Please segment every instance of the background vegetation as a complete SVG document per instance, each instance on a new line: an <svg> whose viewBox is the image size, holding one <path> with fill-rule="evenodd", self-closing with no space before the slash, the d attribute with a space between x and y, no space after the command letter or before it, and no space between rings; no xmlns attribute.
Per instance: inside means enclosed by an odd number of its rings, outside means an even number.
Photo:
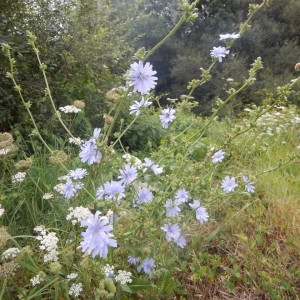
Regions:
<svg viewBox="0 0 300 300"><path fill-rule="evenodd" d="M130 1L74 0L33 1L3 0L0 9L0 40L13 46L18 62L18 78L26 97L31 99L34 106L33 112L42 127L55 126L50 115L50 108L44 101L44 89L35 58L30 50L26 40L25 31L29 30L37 36L39 49L48 68L47 73L55 102L59 106L70 104L75 100L80 99L86 102L86 111L91 123L101 125L103 121L100 115L109 111L109 101L105 98L106 91L124 84L121 77L128 68L128 60L139 47L151 48L173 27L180 17L177 1L148 1L134 0ZM259 75L257 84L238 96L234 104L225 110L222 115L235 116L246 104L253 103L258 104L271 102L270 96L283 81L288 81L295 76L294 64L299 61L300 36L300 21L296 12L299 10L299 1L294 0L286 1L269 1L269 5L256 14L250 29L236 42L231 50L231 54L222 65L212 71L212 80L207 84L197 89L193 96L200 105L194 112L201 115L210 115L216 97L223 97L227 88L238 85L247 75L247 66L258 56L262 57L264 68ZM212 45L216 45L220 34L227 32L238 32L240 23L244 21L247 13L248 0L233 1L200 1L198 5L199 17L191 24L184 24L176 34L152 56L150 60L157 70L159 77L156 94L166 95L161 99L174 98L186 93L186 83L190 81L196 73L200 75L199 68L207 68L211 62L207 58ZM1 67L0 74L0 131L15 129L30 135L30 125L11 84L5 75L7 62L2 52L0 58ZM299 104L299 93L295 93L289 100L297 105ZM220 83L224 78L229 79L227 87ZM258 0L250 3L259 3Z"/></svg>
<svg viewBox="0 0 300 300"><path fill-rule="evenodd" d="M15 138L13 153L7 156L0 154L0 209L6 208L0 220L0 244L1 254L8 247L19 247L24 255L16 260L23 268L5 278L5 260L1 258L0 273L0 299L15 299L22 296L26 299L69 299L69 284L65 277L75 268L84 284L83 299L96 299L98 285L103 276L99 270L108 262L124 268L128 253L134 250L141 255L156 253L156 269L150 279L144 274L140 275L132 268L134 284L119 286L114 299L299 299L300 266L299 155L299 107L300 93L296 85L294 90L276 89L296 78L295 64L299 62L300 44L300 21L298 15L300 4L297 0L271 1L255 15L248 30L232 46L228 58L211 70L211 80L194 91L192 102L175 100L188 93L187 83L201 74L200 68L208 68L211 63L210 50L219 44L219 34L238 32L241 24L247 17L249 1L244 0L220 1L198 1L199 17L192 23L185 23L169 41L149 58L158 74L158 83L151 97L154 105L126 131L117 145L110 148L124 128L133 121L134 116L129 114L129 101L121 108L108 144L101 145L105 159L101 168L97 165L89 168L90 178L84 182L91 193L82 192L68 201L56 193L50 200L43 197L47 193L52 192L60 177L70 170L82 165L78 156L78 147L67 143L67 135L53 113L37 58L27 40L26 30L33 32L43 61L47 66L46 72L56 108L71 104L77 99L85 102L84 111L74 116L63 115L64 120L76 137L88 138L95 127L105 130L112 124L111 115L126 84L124 76L138 48L144 47L148 50L159 42L181 17L177 1L153 0L27 0L2 0L0 8L0 42L10 44L16 63L16 78L26 100L32 102L31 110L38 127L56 156L58 150L65 151L65 165L55 164L36 136L30 119L10 79L5 77L10 65L4 53L0 52L0 132L11 132ZM67 239L79 236L80 228L72 225L65 219L70 205L107 210L110 204L104 201L91 205L100 173L108 180L114 179L118 171L123 165L122 152L128 152L140 158L150 157L164 167L164 173L160 180L145 174L151 183L157 202L149 204L144 214L131 207L129 201L114 209L122 214L115 231L122 246L106 260L84 259L77 247L78 241L68 244ZM190 190L206 206L210 220L203 224L190 219L183 220L189 250L176 248L166 242L155 226L164 219L163 203L173 187L177 189L183 186ZM32 229L40 223L56 232L60 239L60 270L50 269L44 262ZM249 75L249 67L258 56L262 57L263 67L256 75L256 82L235 96L230 104L219 110L218 118L208 119L217 109L221 99L227 99L229 88L240 87ZM255 180L255 194L246 193L241 186L236 193L229 195L220 191L220 184L226 173L240 180L244 174ZM158 117L160 109L167 105L177 107L176 120L170 130L163 129ZM18 161L27 162L25 181L12 184L12 175L21 170ZM212 168L211 155L221 147L226 153L225 161ZM45 285L32 288L29 280L42 270L47 278ZM131 239L137 223L140 227L133 244ZM258 120L255 115L265 112ZM253 5L262 1L250 1ZM145 245L138 247L142 242L145 238ZM128 196L132 200L134 192Z"/></svg>

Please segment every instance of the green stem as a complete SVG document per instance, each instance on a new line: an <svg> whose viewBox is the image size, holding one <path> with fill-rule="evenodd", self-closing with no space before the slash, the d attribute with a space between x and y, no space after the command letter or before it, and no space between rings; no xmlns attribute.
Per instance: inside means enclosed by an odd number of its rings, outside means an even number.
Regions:
<svg viewBox="0 0 300 300"><path fill-rule="evenodd" d="M104 137L104 140L108 140L113 128L117 118L120 113L122 106L124 102L125 97L122 97L120 102L117 108L117 110L113 118L112 124L110 126L107 132L106 137Z"/></svg>
<svg viewBox="0 0 300 300"><path fill-rule="evenodd" d="M300 155L296 154L293 155L289 158L286 160L282 162L279 162L277 166L274 167L267 170L261 172L255 175L255 179L256 178L266 173L269 173L274 171L289 163L295 159L300 157Z"/></svg>
<svg viewBox="0 0 300 300"><path fill-rule="evenodd" d="M144 58L144 60L148 59L152 54L166 42L170 39L181 26L184 22L188 20L190 16L190 12L185 11L181 18L180 19L170 32L157 44L149 51L147 53ZM196 0L195 2L190 5L190 9L194 9L199 0Z"/></svg>
<svg viewBox="0 0 300 300"><path fill-rule="evenodd" d="M24 107L29 115L35 129L35 133L39 138L45 146L49 151L51 153L53 153L52 149L51 149L43 138L37 126L34 118L30 110L30 102L26 103L24 99L23 95L21 91L21 88L17 83L14 76L14 60L11 56L10 48L9 50L7 47L6 52L9 60L10 66L10 72L8 75L8 76L12 81L15 88L18 93Z"/></svg>
<svg viewBox="0 0 300 300"><path fill-rule="evenodd" d="M144 60L146 60L159 48L172 37L175 33L187 19L187 15L185 12L178 22L170 32L157 44L149 51L147 53L144 58Z"/></svg>
<svg viewBox="0 0 300 300"><path fill-rule="evenodd" d="M29 38L29 43L32 47L35 53L41 70L43 75L44 80L46 87L45 91L47 96L49 97L50 101L56 116L63 127L69 135L73 138L74 138L73 134L72 134L63 121L60 115L60 113L56 108L51 92L46 74L45 70L46 68L46 66L42 63L39 55L39 51L35 44L34 40L35 38L32 33L28 32L27 33L27 34Z"/></svg>
<svg viewBox="0 0 300 300"><path fill-rule="evenodd" d="M138 117L138 115L137 115L126 128L118 137L117 140L113 143L112 147L114 147L120 140L123 135L128 131L130 127L134 124Z"/></svg>
<svg viewBox="0 0 300 300"><path fill-rule="evenodd" d="M242 34L244 33L253 17L257 12L258 11L263 7L266 5L266 1L263 1L257 8L256 10L251 13L247 19L240 28L240 29L239 33Z"/></svg>

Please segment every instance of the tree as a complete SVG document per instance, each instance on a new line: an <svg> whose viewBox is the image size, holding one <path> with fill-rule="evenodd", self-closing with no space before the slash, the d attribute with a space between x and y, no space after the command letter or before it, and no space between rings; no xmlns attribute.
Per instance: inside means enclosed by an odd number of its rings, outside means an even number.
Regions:
<svg viewBox="0 0 300 300"><path fill-rule="evenodd" d="M44 91L45 85L35 55L27 43L26 30L33 32L37 38L36 44L40 51L41 60L48 66L46 71L51 90L55 103L58 107L70 104L75 100L80 99L86 101L87 113L92 115L91 121L99 126L99 113L103 114L105 110L105 92L121 82L122 76L128 67L128 61L134 51L132 44L128 43L128 35L132 21L138 14L136 1L130 7L125 1L119 2L100 0L83 0L79 2L71 0L56 0L50 1L42 0L22 2L14 1L13 12L8 9L10 1L5 0L5 5L1 7L1 16L3 16L1 25L4 30L1 39L13 48L17 63L16 66L18 70L17 80L22 88L25 99L30 100L32 104L32 110L41 129L48 128L47 132L52 131L56 123L51 106L46 100ZM4 67L1 76L1 92L4 98L2 105L1 130L17 129L26 136L31 133L32 126L23 113L23 108L9 80L4 76L8 68L7 60L1 52L0 61ZM78 130L85 131L85 127ZM2 118L5 114L8 118Z"/></svg>

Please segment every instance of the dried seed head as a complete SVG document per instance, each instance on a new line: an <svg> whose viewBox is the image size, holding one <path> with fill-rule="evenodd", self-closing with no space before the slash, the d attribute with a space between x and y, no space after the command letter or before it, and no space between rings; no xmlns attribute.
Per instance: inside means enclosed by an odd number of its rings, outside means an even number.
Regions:
<svg viewBox="0 0 300 300"><path fill-rule="evenodd" d="M4 262L0 267L0 278L10 278L15 275L15 273L16 269L20 267L19 264L14 261L10 261L8 262Z"/></svg>
<svg viewBox="0 0 300 300"><path fill-rule="evenodd" d="M106 96L108 99L113 101L119 99L120 97L120 96L117 91L119 91L115 88L112 89L106 93Z"/></svg>
<svg viewBox="0 0 300 300"><path fill-rule="evenodd" d="M29 169L32 165L33 162L32 157L30 157L24 160L21 160L15 163L15 166L17 170L19 170L23 171Z"/></svg>
<svg viewBox="0 0 300 300"><path fill-rule="evenodd" d="M49 160L54 164L58 164L66 162L68 160L68 156L65 152L58 150L60 151L56 151L52 156L50 156Z"/></svg>
<svg viewBox="0 0 300 300"><path fill-rule="evenodd" d="M73 104L76 108L83 109L85 108L85 102L80 100L75 100Z"/></svg>
<svg viewBox="0 0 300 300"><path fill-rule="evenodd" d="M5 156L17 150L17 148L13 143L13 137L10 133L4 132L6 133L0 133L0 157Z"/></svg>
<svg viewBox="0 0 300 300"><path fill-rule="evenodd" d="M294 68L296 70L294 71L299 71L300 69L300 63L297 63Z"/></svg>
<svg viewBox="0 0 300 300"><path fill-rule="evenodd" d="M112 116L108 115L104 115L103 117L105 121L106 124L109 125L113 124L114 118Z"/></svg>

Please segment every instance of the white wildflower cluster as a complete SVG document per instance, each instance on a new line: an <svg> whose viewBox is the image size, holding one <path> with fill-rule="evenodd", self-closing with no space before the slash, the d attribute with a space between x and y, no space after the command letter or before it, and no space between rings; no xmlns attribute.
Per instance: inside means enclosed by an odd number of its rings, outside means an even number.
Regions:
<svg viewBox="0 0 300 300"><path fill-rule="evenodd" d="M30 282L32 286L35 286L43 282L45 279L38 274L39 275L37 275L34 277L30 279Z"/></svg>
<svg viewBox="0 0 300 300"><path fill-rule="evenodd" d="M261 133L257 137L256 133L253 133L256 137L261 138L264 136L273 136L278 134L287 132L291 126L295 126L296 124L300 124L300 117L295 107L292 106L288 108L284 106L275 106L273 109L259 117L257 121L257 127L260 127L260 131ZM257 107L253 107L252 109L246 108L244 111L248 112L250 115L255 115L257 112ZM270 107L266 106L266 110Z"/></svg>
<svg viewBox="0 0 300 300"><path fill-rule="evenodd" d="M258 142L257 144L255 143L252 145L258 147L262 151L267 151L269 146L269 142L279 139L282 144L286 144L286 134L290 131L290 127L299 128L300 120L299 109L296 107L291 105L289 106L278 105L272 108L267 105L262 108L254 105L250 108L246 108L243 110L249 114L248 118L242 119L243 123L248 123L247 119L251 118L255 119L257 115L266 109L270 109L270 110L259 117L256 122L256 126L248 133L250 137L255 138Z"/></svg>
<svg viewBox="0 0 300 300"><path fill-rule="evenodd" d="M5 210L2 208L1 207L1 203L0 206L0 217L3 215Z"/></svg>
<svg viewBox="0 0 300 300"><path fill-rule="evenodd" d="M65 113L77 113L82 111L81 109L76 107L77 106L72 105L68 105L64 107L60 107L59 110Z"/></svg>
<svg viewBox="0 0 300 300"><path fill-rule="evenodd" d="M114 275L114 271L115 267L113 266L109 266L111 265L107 264L103 267L102 267L101 271L104 273L104 277L107 278L113 277Z"/></svg>
<svg viewBox="0 0 300 300"><path fill-rule="evenodd" d="M83 286L82 283L73 283L70 288L69 291L69 295L71 296L78 297L83 290Z"/></svg>
<svg viewBox="0 0 300 300"><path fill-rule="evenodd" d="M64 195L65 194L64 187L65 183L63 182L62 181L65 181L71 178L70 177L69 175L66 175L58 177L58 180L61 181L61 182L56 185L53 187L54 191L55 191L61 195Z"/></svg>
<svg viewBox="0 0 300 300"><path fill-rule="evenodd" d="M124 270L120 270L118 271L118 275L116 275L115 279L116 281L121 283L122 284L131 283L132 281L131 277L132 273L130 272L128 272Z"/></svg>
<svg viewBox="0 0 300 300"><path fill-rule="evenodd" d="M53 199L53 194L51 193L45 193L42 198L42 199L47 200L51 199L52 197Z"/></svg>
<svg viewBox="0 0 300 300"><path fill-rule="evenodd" d="M82 141L79 137L73 137L75 138L71 137L70 137L68 141L69 141L70 144L74 144L79 146L83 143L83 139Z"/></svg>
<svg viewBox="0 0 300 300"><path fill-rule="evenodd" d="M89 209L81 206L79 207L74 207L76 208L71 207L68 209L69 213L66 217L66 220L71 221L72 224L74 225L78 223L81 223L81 221L88 219L88 218L90 211Z"/></svg>
<svg viewBox="0 0 300 300"><path fill-rule="evenodd" d="M4 260L11 258L13 258L17 257L17 256L20 251L18 248L14 247L13 248L9 248L5 251L2 254L1 259Z"/></svg>
<svg viewBox="0 0 300 300"><path fill-rule="evenodd" d="M0 150L0 155L7 155L10 151L10 149L7 149L3 148L1 149Z"/></svg>
<svg viewBox="0 0 300 300"><path fill-rule="evenodd" d="M44 256L44 262L55 261L57 261L59 252L57 251L58 247L57 245L58 241L58 238L56 237L56 233L52 232L50 232L42 226L38 226L34 228L34 231L39 232L39 237L38 235L36 239L40 241L40 247L39 245L40 250L43 250L47 252Z"/></svg>
<svg viewBox="0 0 300 300"><path fill-rule="evenodd" d="M122 156L126 162L126 163L134 165L137 169L141 169L143 168L143 164L141 160L134 156L129 154L130 153L127 153Z"/></svg>
<svg viewBox="0 0 300 300"><path fill-rule="evenodd" d="M25 178L26 174L26 172L18 172L18 173L12 176L12 182L13 184L18 182L22 182Z"/></svg>
<svg viewBox="0 0 300 300"><path fill-rule="evenodd" d="M77 278L78 274L79 273L73 272L68 275L67 276L68 281L69 281L73 279Z"/></svg>
<svg viewBox="0 0 300 300"><path fill-rule="evenodd" d="M60 183L58 184L53 187L54 191L55 191L61 195L64 195L64 189L63 188L64 184L62 183Z"/></svg>

